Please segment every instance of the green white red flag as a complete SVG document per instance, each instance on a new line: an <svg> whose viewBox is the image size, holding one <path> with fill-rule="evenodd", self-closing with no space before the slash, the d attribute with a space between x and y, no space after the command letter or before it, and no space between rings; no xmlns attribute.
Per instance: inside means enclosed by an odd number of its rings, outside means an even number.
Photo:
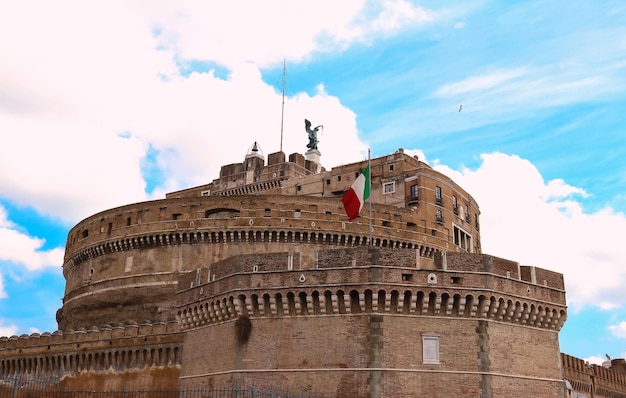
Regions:
<svg viewBox="0 0 626 398"><path fill-rule="evenodd" d="M362 209L365 202L370 196L370 169L369 164L362 173L355 180L348 191L343 195L342 201L347 215L350 221L351 221L357 217Z"/></svg>

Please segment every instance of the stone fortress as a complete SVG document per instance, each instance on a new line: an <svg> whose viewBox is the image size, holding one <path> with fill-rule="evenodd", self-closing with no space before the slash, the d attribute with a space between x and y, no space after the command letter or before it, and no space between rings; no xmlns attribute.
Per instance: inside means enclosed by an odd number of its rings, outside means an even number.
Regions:
<svg viewBox="0 0 626 398"><path fill-rule="evenodd" d="M343 397L459 396L480 397L560 397L626 397L626 364L616 359L600 367L560 353L558 335L567 317L564 282L561 274L484 254L481 249L479 207L473 197L449 178L401 150L371 160L371 214L367 204L356 221L348 222L340 198L369 162L365 161L324 169L317 147L302 154L271 153L266 159L255 142L242 162L222 166L219 177L209 184L167 194L165 199L137 203L103 211L84 219L69 231L63 268L66 284L62 308L57 312L58 331L0 338L0 388L18 377L40 377L65 386L100 391L211 386L251 385Z"/></svg>

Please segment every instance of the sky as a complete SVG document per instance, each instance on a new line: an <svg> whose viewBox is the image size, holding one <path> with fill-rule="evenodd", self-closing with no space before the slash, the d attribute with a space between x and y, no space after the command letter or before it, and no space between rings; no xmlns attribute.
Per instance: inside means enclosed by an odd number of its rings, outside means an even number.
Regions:
<svg viewBox="0 0 626 398"><path fill-rule="evenodd" d="M594 363L626 356L626 252L623 248L626 223L626 4L622 1L531 0L527 1L396 0L236 1L109 1L103 2L27 0L0 4L0 335L7 336L57 330L55 315L64 293L63 262L65 240L70 227L92 214L121 205L164 197L166 192L207 183L218 177L220 165L240 162L256 140L265 155L282 150L287 154L306 151L305 118L324 126L318 138L322 164L327 168L366 159L368 147L375 158L402 148L454 179L477 200L481 210L481 242L484 253L563 273L567 291L568 319L560 334L561 351Z"/></svg>

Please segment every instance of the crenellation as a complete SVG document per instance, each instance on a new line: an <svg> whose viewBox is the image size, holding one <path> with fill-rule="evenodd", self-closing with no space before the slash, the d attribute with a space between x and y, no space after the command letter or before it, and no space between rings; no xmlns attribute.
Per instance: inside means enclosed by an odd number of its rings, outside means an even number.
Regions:
<svg viewBox="0 0 626 398"><path fill-rule="evenodd" d="M4 343L0 353L0 378L13 375L36 374L76 374L82 372L107 372L113 369L117 371L124 371L132 369L142 369L146 366L154 366L154 364L146 361L139 355L141 346L145 350L164 350L168 356L167 366L179 366L181 357L177 354L182 349L182 336L178 333L169 333L165 335L155 335L150 332L141 339L124 337L106 345L102 345L102 339L97 330L78 330L62 334L53 334L49 336L50 341L45 341L41 344L31 340L31 344L26 351L19 345L11 347ZM131 331L135 325L130 325Z"/></svg>

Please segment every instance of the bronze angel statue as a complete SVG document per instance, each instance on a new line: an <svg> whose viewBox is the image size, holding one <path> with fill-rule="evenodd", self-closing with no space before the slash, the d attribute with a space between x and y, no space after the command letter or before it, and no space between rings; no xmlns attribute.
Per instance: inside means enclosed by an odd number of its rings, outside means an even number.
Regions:
<svg viewBox="0 0 626 398"><path fill-rule="evenodd" d="M311 128L311 123L309 120L305 119L305 127L307 134L308 132L309 143L307 144L307 148L311 150L317 150L318 139L317 138L317 134L318 130L324 126L320 125L312 129Z"/></svg>

